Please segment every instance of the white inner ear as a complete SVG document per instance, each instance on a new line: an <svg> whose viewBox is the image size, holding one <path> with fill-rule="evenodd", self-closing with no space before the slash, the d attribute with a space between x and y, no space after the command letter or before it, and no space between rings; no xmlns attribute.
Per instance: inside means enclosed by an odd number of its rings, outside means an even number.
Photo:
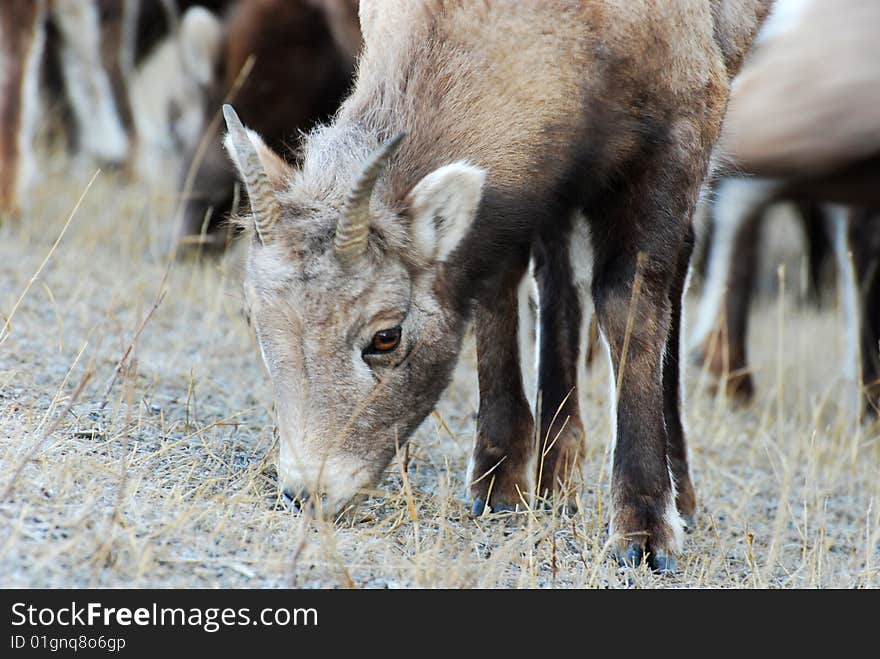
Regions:
<svg viewBox="0 0 880 659"><path fill-rule="evenodd" d="M265 144L259 134L250 129L245 128L246 135L264 170L274 188L281 188L292 174L292 167ZM231 135L227 133L224 137L223 144L238 172L242 180L246 180L241 164L241 160Z"/></svg>
<svg viewBox="0 0 880 659"><path fill-rule="evenodd" d="M432 261L445 261L460 242L473 222L479 205L486 176L486 170L463 162L457 162L439 168L424 177L411 191L408 198L412 216L412 238L415 245L424 257Z"/></svg>

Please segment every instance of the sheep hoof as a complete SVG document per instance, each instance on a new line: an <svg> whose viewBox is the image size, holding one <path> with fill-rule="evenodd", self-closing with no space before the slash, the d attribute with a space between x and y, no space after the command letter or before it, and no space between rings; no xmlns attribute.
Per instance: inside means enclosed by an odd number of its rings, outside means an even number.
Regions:
<svg viewBox="0 0 880 659"><path fill-rule="evenodd" d="M665 551L653 551L649 557L649 565L654 572L661 576L668 576L674 574L676 570L676 559Z"/></svg>
<svg viewBox="0 0 880 659"><path fill-rule="evenodd" d="M471 515L474 517L480 517L488 507L490 513L500 513L515 512L515 507L508 504L502 503L493 504L488 506L483 498L478 496L474 498L471 510Z"/></svg>

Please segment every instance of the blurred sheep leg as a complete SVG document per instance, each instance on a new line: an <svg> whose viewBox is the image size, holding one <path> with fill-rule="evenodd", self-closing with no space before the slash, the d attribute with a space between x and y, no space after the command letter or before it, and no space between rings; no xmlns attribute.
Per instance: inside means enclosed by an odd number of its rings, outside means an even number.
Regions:
<svg viewBox="0 0 880 659"><path fill-rule="evenodd" d="M743 401L750 400L754 390L751 376L747 371L746 337L748 328L748 307L757 261L758 235L762 213L773 199L778 184L772 181L756 179L732 178L722 182L718 187L716 200L710 209L711 248L708 255L707 274L698 308L696 324L690 340L690 349L719 381L729 395Z"/></svg>
<svg viewBox="0 0 880 659"><path fill-rule="evenodd" d="M858 345L864 396L864 413L875 416L880 412L880 213L875 209L857 209L849 212L844 218L850 221L842 223L845 228L848 247L852 252L845 252L847 270L842 271L850 276L841 277L841 286L848 285L846 290L841 290L847 322L847 340L852 349L848 357L848 366L855 367L855 350Z"/></svg>
<svg viewBox="0 0 880 659"><path fill-rule="evenodd" d="M102 163L121 164L126 161L129 150L129 141L117 108L110 79L102 61L101 42L101 27L97 8L92 0L54 0L51 5L52 13L62 37L62 50L60 59L66 91L78 130L78 149Z"/></svg>
<svg viewBox="0 0 880 659"><path fill-rule="evenodd" d="M39 71L45 43L45 3L41 0L4 0L0 5L0 217L20 215L27 208L30 190L36 175L36 165L34 155L34 141L39 114Z"/></svg>

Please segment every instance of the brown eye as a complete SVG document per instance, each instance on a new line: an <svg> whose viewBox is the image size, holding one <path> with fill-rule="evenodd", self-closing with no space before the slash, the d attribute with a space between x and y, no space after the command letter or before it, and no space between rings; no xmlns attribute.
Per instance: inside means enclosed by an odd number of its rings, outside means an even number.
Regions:
<svg viewBox="0 0 880 659"><path fill-rule="evenodd" d="M371 343L366 352L375 354L378 353L385 353L390 352L397 348L400 342L401 334L401 326L396 327L379 331L374 336Z"/></svg>

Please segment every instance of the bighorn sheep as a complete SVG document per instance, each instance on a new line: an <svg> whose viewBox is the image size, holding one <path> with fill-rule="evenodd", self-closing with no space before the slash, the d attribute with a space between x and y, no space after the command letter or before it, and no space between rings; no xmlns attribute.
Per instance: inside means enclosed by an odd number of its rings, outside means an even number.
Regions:
<svg viewBox="0 0 880 659"><path fill-rule="evenodd" d="M475 515L558 493L579 479L584 440L575 373L591 297L617 385L611 396L614 424L610 527L619 560L630 565L646 559L659 572L671 571L682 541L683 521L696 511L680 409L679 349L681 304L692 244L691 221L726 107L729 84L770 4L768 0L608 0L463 3L443 0L417 1L361 2L360 15L364 46L353 91L331 122L308 133L295 167L278 157L226 107L227 147L247 187L252 211L245 291L262 356L273 382L280 435L280 487L296 501L309 497L329 512L341 511L360 489L376 482L395 453L433 408L450 378L469 319L474 318L480 394L476 441L468 478ZM540 254L541 398L537 430L521 384L517 339L517 290L533 250Z"/></svg>
<svg viewBox="0 0 880 659"><path fill-rule="evenodd" d="M64 132L77 155L90 158L104 165L125 165L136 151L139 158L161 147L180 120L168 116L166 101L175 91L182 104L195 102L201 111L200 91L190 84L184 92L179 90L194 73L184 70L192 59L213 63L209 33L206 40L204 26L211 27L211 15L205 8L192 9L192 19L178 31L179 13L196 3L189 0L11 0L0 2L0 214L19 214L26 202L37 171L34 142L49 105L58 103L66 108ZM166 71L158 86L146 84L150 74L140 69L166 43L187 44L170 77ZM210 0L200 2L218 10L232 0ZM213 70L196 74L213 76Z"/></svg>
<svg viewBox="0 0 880 659"><path fill-rule="evenodd" d="M231 92L244 121L257 130L269 146L285 155L300 133L331 117L352 84L356 55L360 48L360 35L357 19L357 3L347 0L260 0L238 4L224 19L221 51L215 66L219 74L199 108L202 118L201 131L185 145L188 165L182 170L181 179L185 184L191 166L197 170L186 199L181 230L183 236L200 236L204 227L208 245L225 246L224 233L218 230L232 209L236 184L235 171L223 150L220 127L210 121L220 110L224 97ZM233 91L238 76L245 76L240 88ZM200 148L201 140L209 140L203 156ZM242 71L251 57L254 63L249 71Z"/></svg>
<svg viewBox="0 0 880 659"><path fill-rule="evenodd" d="M815 0L798 1L784 0L775 6L784 20L769 19L766 28L774 27L758 45L735 84L719 144L737 175L719 181L713 211L710 257L696 326L690 342L716 375L723 378L727 393L748 401L754 389L746 354L747 319L752 277L755 267L758 224L765 209L780 199L815 205L830 205L836 228L835 246L842 271L846 272L848 206L860 209L853 217L871 217L870 208L880 208L880 48L875 29L880 25L880 4L872 0L844 0L831 4ZM879 352L876 339L862 341L862 368L864 381L870 385L880 374L876 367ZM855 247L856 278L870 287L868 266L874 259L865 250L870 241L862 240ZM850 321L857 332L855 295L847 294ZM862 295L862 318L870 318L873 300ZM869 404L877 406L877 394L869 395ZM875 382L866 392L878 390ZM871 331L863 324L862 333Z"/></svg>

